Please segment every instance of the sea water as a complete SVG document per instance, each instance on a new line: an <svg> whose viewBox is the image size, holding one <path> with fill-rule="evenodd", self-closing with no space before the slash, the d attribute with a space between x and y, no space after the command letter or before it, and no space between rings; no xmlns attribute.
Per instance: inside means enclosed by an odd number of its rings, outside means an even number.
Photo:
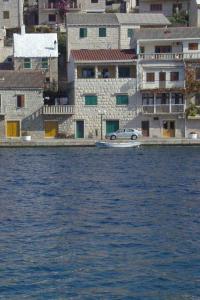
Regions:
<svg viewBox="0 0 200 300"><path fill-rule="evenodd" d="M0 149L0 299L88 299L180 300L184 299L193 300L200 299L200 147L163 147L146 147L138 149L57 148L40 148Z"/></svg>

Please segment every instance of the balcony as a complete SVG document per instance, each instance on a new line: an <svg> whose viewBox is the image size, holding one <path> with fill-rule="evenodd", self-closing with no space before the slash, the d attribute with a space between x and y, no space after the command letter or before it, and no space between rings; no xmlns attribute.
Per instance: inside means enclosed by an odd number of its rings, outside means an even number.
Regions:
<svg viewBox="0 0 200 300"><path fill-rule="evenodd" d="M75 113L75 109L74 105L44 105L42 108L42 114L47 115L73 115Z"/></svg>
<svg viewBox="0 0 200 300"><path fill-rule="evenodd" d="M200 59L200 52L196 52L192 51L194 52L182 53L184 52L176 53L148 53L138 54L138 59L141 60L167 60L165 61L172 60L187 60L196 59Z"/></svg>
<svg viewBox="0 0 200 300"><path fill-rule="evenodd" d="M145 114L177 114L184 113L185 109L185 105L183 104L156 104L152 105L143 105L142 108L142 112Z"/></svg>
<svg viewBox="0 0 200 300"><path fill-rule="evenodd" d="M143 82L139 84L139 89L142 90L156 90L160 89L165 90L169 89L174 90L184 89L185 87L185 80L170 81L164 80L166 81L161 81L157 80L159 81L149 82Z"/></svg>
<svg viewBox="0 0 200 300"><path fill-rule="evenodd" d="M47 10L51 10L60 9L60 4L57 2L50 2L48 3L44 3L40 8L40 9ZM69 3L71 4L67 5L66 9L68 12L73 11L80 11L81 9L81 4L73 3Z"/></svg>

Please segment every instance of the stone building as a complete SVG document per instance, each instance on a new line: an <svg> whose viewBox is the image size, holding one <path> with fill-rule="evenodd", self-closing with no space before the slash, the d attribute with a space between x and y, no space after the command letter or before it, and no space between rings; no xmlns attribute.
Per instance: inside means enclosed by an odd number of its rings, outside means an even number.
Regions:
<svg viewBox="0 0 200 300"><path fill-rule="evenodd" d="M41 109L43 105L43 97L44 79L44 75L40 72L29 72L7 71L0 71L0 137L20 137L24 134L29 134L34 137L43 137L43 118L41 113Z"/></svg>
<svg viewBox="0 0 200 300"><path fill-rule="evenodd" d="M72 12L73 13L81 13L79 12L88 13L95 12L100 13L105 12L105 0L77 0L67 1L69 2L65 9L63 10L60 5L60 1L58 0L39 0L38 2L38 6L39 24L47 24L52 25L57 24L64 23L64 14L67 10L68 13Z"/></svg>
<svg viewBox="0 0 200 300"><path fill-rule="evenodd" d="M188 89L189 83L187 73L188 66L194 70L196 80L192 79L192 84L198 84L200 77L199 61L200 57L199 51L200 47L200 28L193 27L173 28L165 29L141 29L135 31L132 41L132 47L135 48L138 57L137 64L137 76L138 90L140 93L140 106L137 106L141 116L141 128L146 136L167 137L177 137L179 138L187 136L191 130L195 130L200 134L200 122L195 122L185 118L185 109L190 106L191 98L197 98L196 103L199 107L199 98L200 84L196 85L196 89L197 97L194 92Z"/></svg>
<svg viewBox="0 0 200 300"><path fill-rule="evenodd" d="M191 26L195 26L199 27L200 25L200 1L198 0L191 0L190 2L189 19L189 25Z"/></svg>
<svg viewBox="0 0 200 300"><path fill-rule="evenodd" d="M153 15L151 14L116 14L112 13L104 14L97 14L93 13L89 14L73 14L71 13L66 15L67 53L67 59L69 59L70 53L71 50L86 49L119 49L130 48L130 41L133 34L134 28L147 27L161 27L169 25L170 23L164 15L158 14Z"/></svg>
<svg viewBox="0 0 200 300"><path fill-rule="evenodd" d="M188 0L144 0L140 0L139 3L139 12L142 13L161 13L168 17L170 17L174 15L175 13L180 12L189 12L189 5L190 1Z"/></svg>
<svg viewBox="0 0 200 300"><path fill-rule="evenodd" d="M72 50L70 56L69 71L68 78L72 85L75 109L75 113L73 117L73 122L72 131L74 130L75 138L99 138L112 131L124 126L129 127L140 127L137 118L137 90L136 67L136 58L133 50L104 49L106 50Z"/></svg>
<svg viewBox="0 0 200 300"><path fill-rule="evenodd" d="M23 0L9 0L11 1L0 0L0 28L19 28L23 23Z"/></svg>
<svg viewBox="0 0 200 300"><path fill-rule="evenodd" d="M22 26L22 34L14 34L14 69L18 71L25 70L42 70L45 74L46 79L46 83L50 88L54 87L56 88L58 84L58 48L57 33L26 33Z"/></svg>

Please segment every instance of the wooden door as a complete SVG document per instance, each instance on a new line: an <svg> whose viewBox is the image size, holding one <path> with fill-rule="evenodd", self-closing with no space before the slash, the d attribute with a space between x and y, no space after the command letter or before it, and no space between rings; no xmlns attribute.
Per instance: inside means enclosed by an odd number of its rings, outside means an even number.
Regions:
<svg viewBox="0 0 200 300"><path fill-rule="evenodd" d="M106 123L106 134L110 134L109 133L117 131L119 128L119 120L107 120Z"/></svg>
<svg viewBox="0 0 200 300"><path fill-rule="evenodd" d="M149 137L149 121L142 121L141 124L142 131L142 135L146 137Z"/></svg>
<svg viewBox="0 0 200 300"><path fill-rule="evenodd" d="M19 137L20 135L20 122L18 121L7 121L7 137Z"/></svg>
<svg viewBox="0 0 200 300"><path fill-rule="evenodd" d="M169 121L163 121L163 137L172 138L170 137L175 137L175 121L167 120Z"/></svg>
<svg viewBox="0 0 200 300"><path fill-rule="evenodd" d="M50 137L52 138L57 136L58 132L58 122L56 121L45 121L44 123L45 137Z"/></svg>

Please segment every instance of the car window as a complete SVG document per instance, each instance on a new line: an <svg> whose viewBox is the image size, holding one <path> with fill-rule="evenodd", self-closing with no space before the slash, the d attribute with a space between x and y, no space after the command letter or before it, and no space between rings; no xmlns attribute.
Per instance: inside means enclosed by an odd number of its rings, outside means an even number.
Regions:
<svg viewBox="0 0 200 300"><path fill-rule="evenodd" d="M134 132L134 130L132 129L127 129L127 132Z"/></svg>
<svg viewBox="0 0 200 300"><path fill-rule="evenodd" d="M120 129L115 132L120 133L121 133L125 131L122 129Z"/></svg>

